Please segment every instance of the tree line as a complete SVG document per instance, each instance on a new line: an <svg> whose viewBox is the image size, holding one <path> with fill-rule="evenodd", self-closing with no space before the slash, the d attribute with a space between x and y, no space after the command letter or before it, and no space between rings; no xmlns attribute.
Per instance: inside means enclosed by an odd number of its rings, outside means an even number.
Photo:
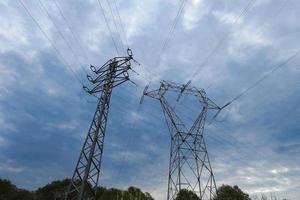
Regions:
<svg viewBox="0 0 300 200"><path fill-rule="evenodd" d="M34 191L30 191L23 189L17 187L8 180L4 179L0 179L0 200L63 200L66 190L69 185L70 181L69 179L54 181ZM97 196L97 200L154 200L148 192L143 192L138 188L134 187L130 187L126 190L122 190L113 188L108 189L103 187L98 187L96 192Z"/></svg>
<svg viewBox="0 0 300 200"><path fill-rule="evenodd" d="M8 180L0 178L0 200L63 200L66 190L69 185L70 181L69 179L54 181L34 191L30 191L23 189L17 187ZM155 200L149 193L145 192L138 188L134 187L130 187L126 190L122 190L114 188L110 188L98 187L96 192L97 196L96 199L99 200ZM243 192L238 186L223 185L218 188L217 193L213 198L213 200L288 200L286 199L281 199L272 195L269 199L266 195L254 196L252 199L247 193ZM196 194L191 191L183 189L177 194L176 200L201 200Z"/></svg>

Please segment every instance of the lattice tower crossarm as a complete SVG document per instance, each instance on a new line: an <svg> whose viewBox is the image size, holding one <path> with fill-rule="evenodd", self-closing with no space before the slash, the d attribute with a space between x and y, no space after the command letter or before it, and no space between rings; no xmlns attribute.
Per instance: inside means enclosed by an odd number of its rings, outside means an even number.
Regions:
<svg viewBox="0 0 300 200"><path fill-rule="evenodd" d="M205 142L204 137L204 127L208 110L215 110L220 111L220 107L207 97L205 91L188 85L180 85L172 82L162 81L159 88L155 90L149 91L147 85L143 95L159 100L170 133L171 139L168 184L168 189L167 200L174 200L181 189L186 189L195 192L201 200L212 200L216 192L216 185ZM180 98L181 95L191 95L196 96L199 102L202 107L197 117L192 126L188 130L184 123L175 111L169 104L165 95L169 90L178 93Z"/></svg>
<svg viewBox="0 0 300 200"><path fill-rule="evenodd" d="M128 55L124 57L116 57L106 62L103 66L98 69L91 65L91 70L95 73L95 78L88 75L87 77L90 82L95 85L90 89L84 86L84 89L90 94L96 95L100 94L98 98L99 100L98 104L85 140L69 186L65 196L65 200L83 200L90 199L94 200L96 196L95 189L98 185L102 160L103 151L105 134L108 117L111 96L113 88L129 80L128 70L129 72L131 69L131 60L133 60L131 49L128 49Z"/></svg>

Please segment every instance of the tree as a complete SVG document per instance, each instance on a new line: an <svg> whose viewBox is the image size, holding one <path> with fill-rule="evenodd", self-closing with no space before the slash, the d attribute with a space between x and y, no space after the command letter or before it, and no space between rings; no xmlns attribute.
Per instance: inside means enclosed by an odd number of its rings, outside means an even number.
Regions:
<svg viewBox="0 0 300 200"><path fill-rule="evenodd" d="M251 200L248 194L244 193L238 186L232 186L234 187L227 185L223 185L217 189L217 194L214 198L214 200Z"/></svg>
<svg viewBox="0 0 300 200"><path fill-rule="evenodd" d="M186 189L183 189L179 191L177 195L175 200L200 200L200 198L193 192Z"/></svg>
<svg viewBox="0 0 300 200"><path fill-rule="evenodd" d="M35 200L35 198L34 193L23 189L17 189L15 193L14 193L12 198L9 200Z"/></svg>
<svg viewBox="0 0 300 200"><path fill-rule="evenodd" d="M9 180L3 179L5 180L0 179L0 199L6 200L11 199L11 197L15 190L16 190L16 186L12 184Z"/></svg>
<svg viewBox="0 0 300 200"><path fill-rule="evenodd" d="M19 189L13 184L8 180L4 179L0 179L0 199L3 200L33 200L34 198L34 197L33 193L26 190L20 189Z"/></svg>
<svg viewBox="0 0 300 200"><path fill-rule="evenodd" d="M96 192L97 196L96 199L99 200L154 200L149 193L143 193L139 188L133 187L129 187L127 191L119 190L114 188L108 189L102 187L98 187Z"/></svg>
<svg viewBox="0 0 300 200"><path fill-rule="evenodd" d="M61 181L54 181L41 188L38 189L35 193L35 195L37 199L48 200L63 200L64 198L65 192L68 186L69 186L70 181L69 179L65 179Z"/></svg>
<svg viewBox="0 0 300 200"><path fill-rule="evenodd" d="M65 179L61 181L54 181L44 186L33 192L18 188L8 180L4 180L0 179L0 200L64 200L66 190L70 183L70 179ZM97 196L96 199L99 200L154 200L149 193L143 193L139 188L133 187L129 187L128 190L121 190L113 188L109 189L102 187L98 187L96 192Z"/></svg>

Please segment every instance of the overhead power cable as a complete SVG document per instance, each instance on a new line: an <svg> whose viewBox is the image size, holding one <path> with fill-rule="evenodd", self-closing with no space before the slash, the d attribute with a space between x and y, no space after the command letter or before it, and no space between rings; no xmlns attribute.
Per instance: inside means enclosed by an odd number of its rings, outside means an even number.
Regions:
<svg viewBox="0 0 300 200"><path fill-rule="evenodd" d="M162 46L161 51L158 58L156 63L155 66L158 66L160 63L162 57L168 45L171 40L177 25L181 17L181 15L184 9L186 4L186 0L182 0L180 6L178 10L175 18L174 19L173 24L172 24L168 33L164 41Z"/></svg>
<svg viewBox="0 0 300 200"><path fill-rule="evenodd" d="M229 36L230 32L228 31L220 40L212 50L203 61L195 71L190 80L185 84L185 88L187 88L192 82L200 72L201 68L202 70L204 66L205 67L209 60L217 51L223 44ZM247 15L245 14L249 13L248 12L254 5L256 1L257 0L250 0L247 4L241 11L240 15L239 15L235 18L234 23L237 23L240 18ZM181 95L180 95L177 100L178 103L181 96ZM213 119L211 122L212 122L215 120ZM214 116L217 117L217 116L218 115Z"/></svg>
<svg viewBox="0 0 300 200"><path fill-rule="evenodd" d="M279 8L279 9L274 12L274 16L271 17L273 18L271 19L276 20L275 18L279 16L279 14L283 11L286 6L288 2L288 0L285 0ZM256 34L257 36L261 36L262 32L263 34L263 29L267 26L266 20L262 26ZM248 47L244 48L244 51L246 51L252 46L246 46ZM206 85L209 85L209 87L212 87L213 83L211 83Z"/></svg>
<svg viewBox="0 0 300 200"><path fill-rule="evenodd" d="M87 54L82 45L79 38L69 23L66 17L63 12L63 10L59 4L57 0L55 0L53 1L62 18L67 26L74 39L76 40L79 46L81 51L86 59L87 60L89 60Z"/></svg>
<svg viewBox="0 0 300 200"><path fill-rule="evenodd" d="M126 47L129 48L129 45L125 30L124 24L121 17L116 1L117 0L113 0L114 5L117 12L118 17L120 24L121 30L123 34L125 42Z"/></svg>
<svg viewBox="0 0 300 200"><path fill-rule="evenodd" d="M275 72L283 67L290 62L300 54L300 50L298 50L288 58L279 64L275 66L272 70L267 73L255 82L243 91L230 101L225 105L228 105L239 99L243 96L245 95L251 90L256 87L263 81L270 76Z"/></svg>
<svg viewBox="0 0 300 200"><path fill-rule="evenodd" d="M66 44L70 50L73 56L76 60L78 65L80 66L84 73L88 73L87 72L83 65L78 58L78 55L77 55L68 41L65 37L63 33L61 32L59 27L56 23L55 20L54 20L45 6L42 2L41 0L38 0L42 8L46 13L48 17L56 29L59 34Z"/></svg>
<svg viewBox="0 0 300 200"><path fill-rule="evenodd" d="M177 25L181 17L181 15L184 9L186 4L186 0L181 0L181 3L178 10L176 15L170 28L165 39L162 44L162 46L160 50L160 53L155 63L154 62L154 66L158 67L157 66L160 64L161 60L162 57L164 53L167 48L168 45L171 40ZM151 82L154 77L156 77L152 72L148 71L152 76L147 85L150 85Z"/></svg>
<svg viewBox="0 0 300 200"><path fill-rule="evenodd" d="M220 40L212 50L203 61L195 71L193 75L192 74L192 78L188 81L187 85L189 85L197 76L203 68L204 67L205 67L209 60L220 48L227 39L230 33L231 32L227 32ZM254 5L256 1L257 0L250 0L246 6L246 7L243 8L240 14L241 15L238 15L234 21L234 23L236 23L244 16L246 16L249 11Z"/></svg>
<svg viewBox="0 0 300 200"><path fill-rule="evenodd" d="M23 8L24 8L27 13L31 18L33 21L37 26L44 36L48 41L55 52L60 58L64 64L69 69L72 74L74 79L79 82L79 83L82 87L83 83L72 68L71 66L64 57L63 55L52 41L48 35L42 28L41 26L31 13L29 9L26 6L22 0L19 0L19 2Z"/></svg>
<svg viewBox="0 0 300 200"><path fill-rule="evenodd" d="M103 17L104 19L108 30L113 44L115 48L117 54L120 55L117 45L117 44L113 36L113 34L109 24L108 21L107 16L106 18L105 12L100 0L97 0L99 6Z"/></svg>
<svg viewBox="0 0 300 200"><path fill-rule="evenodd" d="M112 7L110 1L111 0L106 0L107 3L112 17L113 24L114 24L117 35L117 36L119 39L121 46L123 49L124 53L126 53L126 50L124 44L122 40L121 34L120 34L118 26L116 21L115 16L113 12Z"/></svg>
<svg viewBox="0 0 300 200"><path fill-rule="evenodd" d="M169 43L171 40L177 25L181 17L183 11L186 5L186 1L188 0L181 0L178 10L169 30L165 38L162 43L162 47L160 48L160 52L158 57L154 64L154 66L158 66L160 64L162 56L167 48ZM144 69L151 75L144 74L143 76L148 80L148 83L145 85L150 85L153 79L157 77L158 76L151 71L147 70L147 68ZM143 63L142 65L144 65Z"/></svg>
<svg viewBox="0 0 300 200"><path fill-rule="evenodd" d="M230 105L234 102L241 98L243 96L247 94L248 92L256 87L263 81L270 76L275 72L283 67L291 61L300 54L300 50L298 50L288 58L279 64L277 65L271 70L259 79L256 81L254 83L244 90L230 101L226 103L226 104L222 106L218 112L213 118L209 124L210 125L217 117L220 112L226 107Z"/></svg>

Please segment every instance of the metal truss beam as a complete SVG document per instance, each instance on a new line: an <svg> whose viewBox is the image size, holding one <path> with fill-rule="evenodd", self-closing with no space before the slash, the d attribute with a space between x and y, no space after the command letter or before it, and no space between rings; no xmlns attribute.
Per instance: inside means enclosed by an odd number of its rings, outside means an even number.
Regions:
<svg viewBox="0 0 300 200"><path fill-rule="evenodd" d="M201 200L212 200L216 192L216 185L205 142L204 137L204 129L207 112L210 110L217 110L218 112L222 109L208 98L204 90L189 86L190 85L180 85L172 82L162 81L159 88L155 90L149 91L147 85L142 96L147 96L159 100L170 133L171 139L168 185L168 189L167 200L174 200L179 191L183 189L187 189L196 193ZM169 91L179 93L177 100L183 95L191 95L195 96L200 104L200 111L192 126L188 129L172 107L169 104L165 95Z"/></svg>
<svg viewBox="0 0 300 200"><path fill-rule="evenodd" d="M132 53L130 49L127 50L128 55L124 57L116 57L106 62L103 66L98 69L93 66L90 67L96 76L94 79L92 76L86 75L89 81L95 85L90 89L84 86L84 90L90 94L94 95L100 93L99 101L88 132L87 136L85 140L72 177L71 183L65 197L66 200L84 200L89 199L94 200L96 196L95 189L98 185L99 177L100 176L105 134L108 117L111 96L113 88L129 80L129 75L128 73L131 69L131 60L133 60Z"/></svg>

